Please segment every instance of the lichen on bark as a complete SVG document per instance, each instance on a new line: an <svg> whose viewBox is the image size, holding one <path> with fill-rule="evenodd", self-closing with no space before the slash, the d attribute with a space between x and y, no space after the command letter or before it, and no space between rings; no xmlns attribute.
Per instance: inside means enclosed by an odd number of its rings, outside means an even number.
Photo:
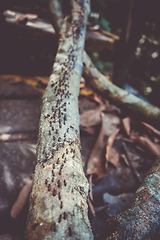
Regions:
<svg viewBox="0 0 160 240"><path fill-rule="evenodd" d="M56 56L52 74L44 95L41 112L39 128L39 134L37 146L37 163L35 168L33 189L30 198L30 205L27 222L26 235L27 240L43 239L47 240L52 239L93 239L93 237L88 216L88 212L87 199L89 186L83 171L80 148L79 127L78 98L79 90L79 86L82 70L82 58L87 19L89 11L89 1L85 0L75 0L71 2L72 10L70 16L66 16L61 27L58 51Z"/></svg>

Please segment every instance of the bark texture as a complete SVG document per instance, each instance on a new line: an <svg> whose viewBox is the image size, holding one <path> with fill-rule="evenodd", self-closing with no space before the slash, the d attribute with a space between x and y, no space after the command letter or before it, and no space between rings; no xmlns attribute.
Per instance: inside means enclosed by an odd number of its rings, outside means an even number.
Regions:
<svg viewBox="0 0 160 240"><path fill-rule="evenodd" d="M90 9L88 0L71 0L71 10L70 15L66 15L60 30L60 38L58 51L53 68L53 72L45 92L41 112L39 131L39 136L37 146L37 162L35 170L33 187L30 199L30 205L27 223L26 234L26 239L30 240L53 239L57 240L64 239L93 239L90 223L88 219L88 210L87 201L89 185L83 171L80 148L79 127L78 99L79 91L79 86L82 70L82 57L84 45L85 32L88 14Z"/></svg>
<svg viewBox="0 0 160 240"><path fill-rule="evenodd" d="M160 156L156 161L153 166L149 171L138 190L137 190L133 199L126 210L122 213L117 215L113 220L109 222L107 231L111 233L110 237L107 238L107 240L143 240L156 239L155 235L160 226Z"/></svg>
<svg viewBox="0 0 160 240"><path fill-rule="evenodd" d="M84 50L83 57L83 62L84 66L83 73L85 78L89 80L90 84L104 97L113 101L124 110L138 118L153 125L157 128L160 129L160 124L159 126L160 118L160 109L148 103L137 97L118 87L112 83L102 74L96 69L90 58Z"/></svg>

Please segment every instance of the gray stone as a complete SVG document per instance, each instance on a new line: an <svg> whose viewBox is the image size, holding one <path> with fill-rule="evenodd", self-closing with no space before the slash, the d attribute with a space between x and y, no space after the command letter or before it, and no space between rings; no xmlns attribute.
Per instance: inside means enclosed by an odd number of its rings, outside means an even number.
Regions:
<svg viewBox="0 0 160 240"><path fill-rule="evenodd" d="M36 160L36 143L35 141L33 142L18 142L0 143L0 214L4 213L5 212L9 210L15 201L19 193L19 192L26 183L33 173Z"/></svg>
<svg viewBox="0 0 160 240"><path fill-rule="evenodd" d="M23 77L11 76L3 76L4 75L0 76L0 99L35 99L40 98L42 97L42 93L39 90L28 84L23 81ZM31 79L33 82L37 80L32 77ZM22 81L17 81L14 79L18 78Z"/></svg>
<svg viewBox="0 0 160 240"><path fill-rule="evenodd" d="M41 99L37 99L39 100L4 100L0 101L0 134L7 133L19 133L32 132L36 132L38 131L39 119L40 113Z"/></svg>
<svg viewBox="0 0 160 240"><path fill-rule="evenodd" d="M106 192L103 196L103 200L104 200L106 207L105 205L106 212L109 217L112 217L119 213L120 213L125 210L128 205L130 201L134 195L133 193L124 193L117 196L114 196L107 193Z"/></svg>
<svg viewBox="0 0 160 240"><path fill-rule="evenodd" d="M133 192L137 189L138 185L129 167L122 166L118 166L116 169L112 167L109 166L108 168L107 175L104 177L100 179L96 183L93 188L93 194L95 198L96 198L103 195L106 191L107 193L115 195L120 194L124 192Z"/></svg>
<svg viewBox="0 0 160 240"><path fill-rule="evenodd" d="M13 240L12 236L8 234L4 234L6 235L1 235L0 238L0 240Z"/></svg>

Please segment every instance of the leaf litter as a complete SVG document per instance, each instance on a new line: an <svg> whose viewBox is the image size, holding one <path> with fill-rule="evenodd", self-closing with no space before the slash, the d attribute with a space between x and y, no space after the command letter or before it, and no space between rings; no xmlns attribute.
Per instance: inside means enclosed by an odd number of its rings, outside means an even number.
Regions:
<svg viewBox="0 0 160 240"><path fill-rule="evenodd" d="M81 92L79 104L80 108L82 99L88 102L88 108L84 110L81 109L80 119L81 136L91 137L95 140L92 149L90 149L90 154L86 163L85 161L86 171L90 186L89 198L95 210L91 209L92 217L93 222L99 221L99 215L102 215L106 219L124 210L133 196L140 183L153 163L160 154L160 132L152 126L147 123L139 121L128 115L128 116L123 117L121 111L118 107L107 102L95 93L89 95L85 95ZM82 157L84 148L87 148L87 144L82 147ZM91 103L91 107L89 106L89 102ZM93 108L93 101L95 105Z"/></svg>

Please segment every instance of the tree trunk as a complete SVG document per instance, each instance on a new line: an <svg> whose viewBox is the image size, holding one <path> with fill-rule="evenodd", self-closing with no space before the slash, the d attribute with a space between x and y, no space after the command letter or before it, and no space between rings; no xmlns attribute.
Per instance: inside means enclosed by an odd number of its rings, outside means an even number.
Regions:
<svg viewBox="0 0 160 240"><path fill-rule="evenodd" d="M156 161L153 166L149 171L138 190L137 190L133 199L126 210L122 213L113 218L109 223L107 229L108 234L111 233L107 240L137 240L156 239L156 233L160 226L160 188L159 184L160 180L160 156Z"/></svg>
<svg viewBox="0 0 160 240"><path fill-rule="evenodd" d="M71 11L70 16L66 16L60 30L60 36L58 52L53 67L53 72L45 92L42 105L39 129L39 136L37 146L37 162L35 170L33 187L30 199L30 206L28 216L26 231L26 239L30 240L53 239L57 240L64 239L93 239L90 223L88 219L88 212L87 199L89 186L83 171L80 148L79 127L78 98L79 90L79 86L82 70L82 57L84 45L85 31L87 20L87 16L89 12L89 0L71 0Z"/></svg>

